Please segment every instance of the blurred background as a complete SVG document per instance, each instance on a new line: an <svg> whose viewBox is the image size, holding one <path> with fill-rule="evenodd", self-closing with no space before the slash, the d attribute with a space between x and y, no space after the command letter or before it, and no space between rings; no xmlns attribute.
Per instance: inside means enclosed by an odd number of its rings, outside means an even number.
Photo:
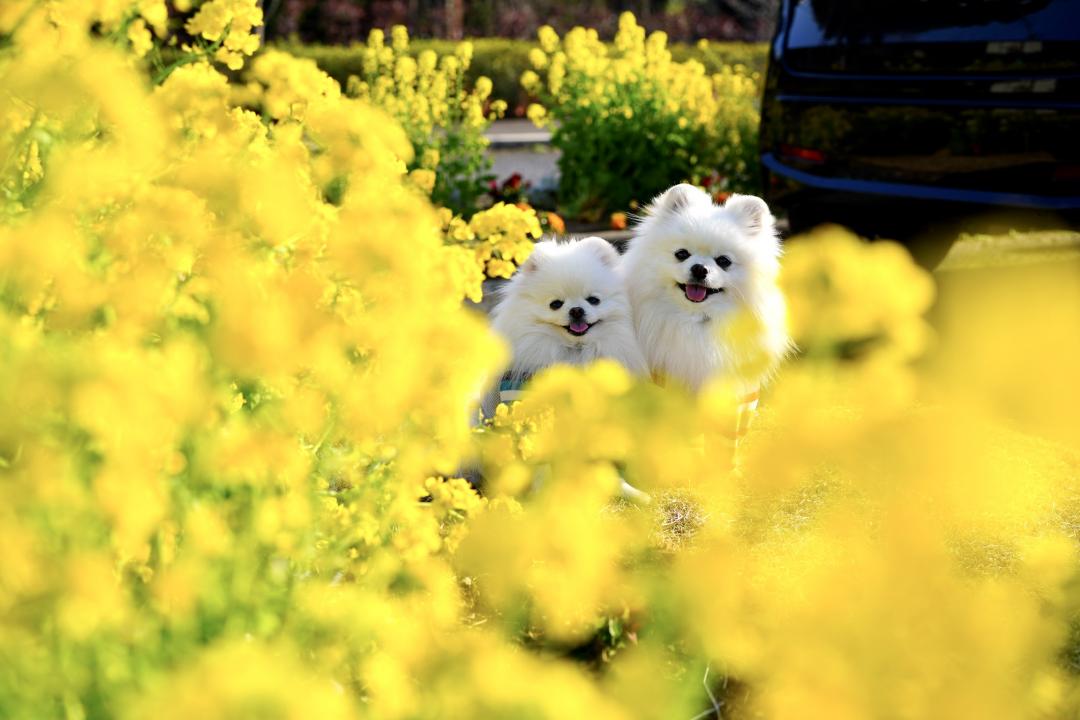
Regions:
<svg viewBox="0 0 1080 720"><path fill-rule="evenodd" d="M438 103L409 77L412 59L427 53L462 58L461 87L483 111L485 121L462 132L464 115L414 127L409 133L417 152L434 149L435 201L467 216L502 200L537 208L547 231L602 234L618 244L626 238L634 214L659 191L677 182L692 182L723 199L732 192L759 194L773 206L785 235L794 236L824 224L839 223L865 237L899 240L928 268L992 257L1012 262L1075 252L1080 204L1080 147L1071 136L1080 122L1080 5L1076 0L947 1L889 0L870 4L848 0L623 0L498 2L494 0L263 0L265 45L313 61L352 95L358 88L409 128L418 97ZM674 71L641 46L619 45L620 16L632 12L641 39L662 32ZM561 40L575 26L594 30L599 43L585 50ZM393 61L375 60L380 42L396 27L409 35L397 35ZM537 37L545 26L554 29L556 46L544 47ZM628 81L623 69L640 62L642 76ZM444 97L451 107L463 107L451 92ZM586 68L591 57L605 58L601 66ZM706 78L688 79L699 64Z"/></svg>
<svg viewBox="0 0 1080 720"><path fill-rule="evenodd" d="M703 38L754 41L766 39L772 32L778 0L663 0L571 2L567 0L529 0L522 2L499 2L495 0L263 0L267 39L296 37L306 42L345 44L364 39L372 28L385 29L396 24L405 25L414 36L448 39L476 36L533 39L540 26L548 23L561 33L576 25L592 26L609 37L614 34L619 12L632 11L649 30L664 30L675 41L691 41Z"/></svg>

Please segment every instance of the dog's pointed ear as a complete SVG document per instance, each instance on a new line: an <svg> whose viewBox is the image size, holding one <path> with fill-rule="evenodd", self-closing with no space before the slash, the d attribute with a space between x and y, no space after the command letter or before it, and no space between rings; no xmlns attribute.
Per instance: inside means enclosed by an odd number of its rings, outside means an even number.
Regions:
<svg viewBox="0 0 1080 720"><path fill-rule="evenodd" d="M596 236L590 236L577 241L581 247L587 248L591 251L606 265L613 268L619 263L619 255L617 250L608 241Z"/></svg>
<svg viewBox="0 0 1080 720"><path fill-rule="evenodd" d="M524 263L519 266L518 271L525 274L531 274L536 272L548 258L554 248L558 244L555 238L546 238L534 244L533 249L529 256Z"/></svg>
<svg viewBox="0 0 1080 720"><path fill-rule="evenodd" d="M690 184L683 183L674 186L659 195L649 207L649 214L654 215L673 214L693 205L706 204L711 204L711 197L704 191Z"/></svg>
<svg viewBox="0 0 1080 720"><path fill-rule="evenodd" d="M722 207L732 214L736 220L747 234L754 236L764 233L775 234L775 220L764 200L755 196L732 194Z"/></svg>

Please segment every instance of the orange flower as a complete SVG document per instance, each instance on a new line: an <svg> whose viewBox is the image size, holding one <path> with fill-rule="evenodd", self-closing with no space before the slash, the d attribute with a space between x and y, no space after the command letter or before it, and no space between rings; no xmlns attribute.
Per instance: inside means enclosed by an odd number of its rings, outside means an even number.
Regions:
<svg viewBox="0 0 1080 720"><path fill-rule="evenodd" d="M611 228L615 230L625 230L627 227L627 217L625 212L616 212L611 214L610 221Z"/></svg>
<svg viewBox="0 0 1080 720"><path fill-rule="evenodd" d="M553 232L561 234L566 232L566 228L565 221L557 214L553 212L547 212L546 215L547 224Z"/></svg>

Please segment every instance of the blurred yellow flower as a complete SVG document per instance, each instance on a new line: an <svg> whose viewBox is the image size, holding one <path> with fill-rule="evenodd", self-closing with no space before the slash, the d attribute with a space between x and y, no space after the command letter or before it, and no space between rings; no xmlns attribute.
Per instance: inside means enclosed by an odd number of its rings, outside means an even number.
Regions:
<svg viewBox="0 0 1080 720"><path fill-rule="evenodd" d="M127 31L127 37L131 41L133 52L140 57L144 56L153 46L152 37L145 21L141 18L132 22Z"/></svg>

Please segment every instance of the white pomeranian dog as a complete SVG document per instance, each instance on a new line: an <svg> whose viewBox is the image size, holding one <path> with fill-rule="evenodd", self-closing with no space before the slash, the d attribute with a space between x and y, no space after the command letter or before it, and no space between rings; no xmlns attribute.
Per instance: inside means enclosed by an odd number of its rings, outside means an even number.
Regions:
<svg viewBox="0 0 1080 720"><path fill-rule="evenodd" d="M492 326L511 346L512 360L498 387L488 394L482 405L483 415L491 417L499 401L506 402L517 399L522 384L537 372L557 364L584 365L602 358L613 360L638 377L649 377L648 364L635 336L630 303L617 270L620 255L608 242L598 237L588 237L580 240L539 242L531 255L502 291L500 300L492 315ZM621 493L640 502L648 502L650 496L622 481Z"/></svg>
<svg viewBox="0 0 1080 720"><path fill-rule="evenodd" d="M653 375L660 382L678 382L696 394L710 380L723 379L732 383L735 391L756 401L756 391L772 373L791 347L787 329L785 299L777 283L781 250L773 217L763 199L734 194L722 205L716 205L705 191L682 183L671 188L655 199L636 229L620 265L632 306L637 337Z"/></svg>
<svg viewBox="0 0 1080 720"><path fill-rule="evenodd" d="M504 386L517 386L542 369L558 364L584 365L601 358L617 361L634 375L648 376L648 365L634 333L630 303L617 270L620 255L608 242L597 236L577 240L561 241L549 240L536 244L531 255L500 293L500 299L492 315L492 326L511 346L512 360L504 378ZM513 399L504 392L502 399Z"/></svg>

